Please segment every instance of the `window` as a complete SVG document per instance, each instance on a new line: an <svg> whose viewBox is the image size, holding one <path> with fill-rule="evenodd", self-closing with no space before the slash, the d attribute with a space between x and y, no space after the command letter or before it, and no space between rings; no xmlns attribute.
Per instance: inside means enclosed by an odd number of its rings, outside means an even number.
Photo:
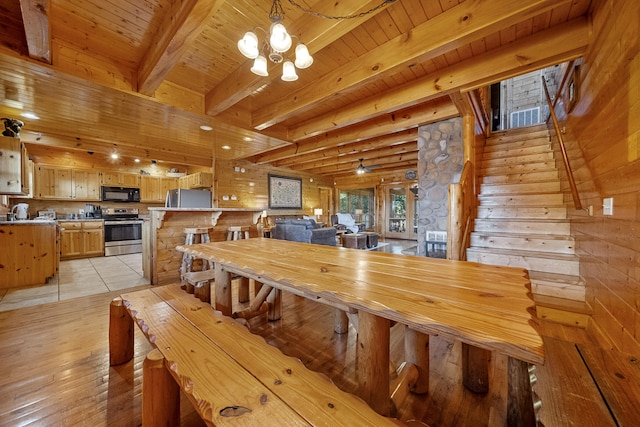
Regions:
<svg viewBox="0 0 640 427"><path fill-rule="evenodd" d="M358 223L364 223L366 229L373 229L375 226L375 213L374 192L374 188L367 188L365 189L353 189L341 191L339 197L339 212L344 213L350 213ZM362 210L362 214L356 212L356 210Z"/></svg>

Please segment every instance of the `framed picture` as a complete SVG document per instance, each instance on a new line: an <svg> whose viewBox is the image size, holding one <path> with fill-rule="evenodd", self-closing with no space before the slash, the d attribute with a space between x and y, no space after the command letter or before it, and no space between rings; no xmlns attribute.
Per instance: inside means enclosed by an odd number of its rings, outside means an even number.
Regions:
<svg viewBox="0 0 640 427"><path fill-rule="evenodd" d="M567 81L566 98L567 112L571 112L573 109L578 99L579 94L578 75L579 66L574 66L571 71Z"/></svg>
<svg viewBox="0 0 640 427"><path fill-rule="evenodd" d="M299 178L294 178L269 174L268 177L269 209L302 209L302 180Z"/></svg>

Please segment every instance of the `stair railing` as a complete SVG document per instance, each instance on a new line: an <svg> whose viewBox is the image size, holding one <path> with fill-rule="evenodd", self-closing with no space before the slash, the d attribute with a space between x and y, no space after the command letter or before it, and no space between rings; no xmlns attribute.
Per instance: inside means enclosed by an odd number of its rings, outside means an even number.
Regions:
<svg viewBox="0 0 640 427"><path fill-rule="evenodd" d="M571 167L569 161L563 137L559 125L554 106L549 93L545 78L542 75L542 83L548 105L549 105L550 113L558 140L563 159L563 161L567 175L571 192L576 210L581 210L583 209Z"/></svg>
<svg viewBox="0 0 640 427"><path fill-rule="evenodd" d="M459 184L449 184L449 221L447 241L447 258L453 260L466 260L466 250L470 237L475 205L474 178L474 165L468 160L464 165Z"/></svg>

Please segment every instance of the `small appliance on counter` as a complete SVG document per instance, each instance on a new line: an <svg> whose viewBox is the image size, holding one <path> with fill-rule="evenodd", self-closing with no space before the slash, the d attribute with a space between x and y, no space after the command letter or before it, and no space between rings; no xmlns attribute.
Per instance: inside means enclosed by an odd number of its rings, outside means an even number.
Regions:
<svg viewBox="0 0 640 427"><path fill-rule="evenodd" d="M29 218L28 209L29 205L25 203L21 203L17 204L11 209L10 214L13 214L15 219L18 220L25 220Z"/></svg>
<svg viewBox="0 0 640 427"><path fill-rule="evenodd" d="M100 206L92 204L86 204L85 207L85 217L88 218L102 218L102 210Z"/></svg>
<svg viewBox="0 0 640 427"><path fill-rule="evenodd" d="M43 219L55 220L56 218L56 213L53 209L49 209L47 210L41 210L37 211L37 217Z"/></svg>

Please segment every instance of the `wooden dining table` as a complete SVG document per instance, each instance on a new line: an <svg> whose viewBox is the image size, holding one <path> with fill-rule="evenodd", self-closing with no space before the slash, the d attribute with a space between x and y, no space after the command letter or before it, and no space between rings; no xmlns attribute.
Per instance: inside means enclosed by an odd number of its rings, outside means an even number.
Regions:
<svg viewBox="0 0 640 427"><path fill-rule="evenodd" d="M470 354L480 350L480 357L471 357L466 373L473 384L475 372L485 369L474 365L487 360L481 353L494 351L508 356L507 416L509 425L531 425L535 423L529 383L529 366L544 363L543 341L537 330L528 274L525 269L448 260L302 243L266 238L255 238L245 240L216 242L176 247L179 251L215 262L215 285L212 291L212 304L225 315L232 315L231 277L243 276L280 290L289 292L357 314L358 332L357 353L360 396L378 412L387 415L389 410L389 361L390 321L406 325L405 339L414 343L405 347L406 358L419 365L422 384L428 384L428 336L434 334L461 341Z"/></svg>

